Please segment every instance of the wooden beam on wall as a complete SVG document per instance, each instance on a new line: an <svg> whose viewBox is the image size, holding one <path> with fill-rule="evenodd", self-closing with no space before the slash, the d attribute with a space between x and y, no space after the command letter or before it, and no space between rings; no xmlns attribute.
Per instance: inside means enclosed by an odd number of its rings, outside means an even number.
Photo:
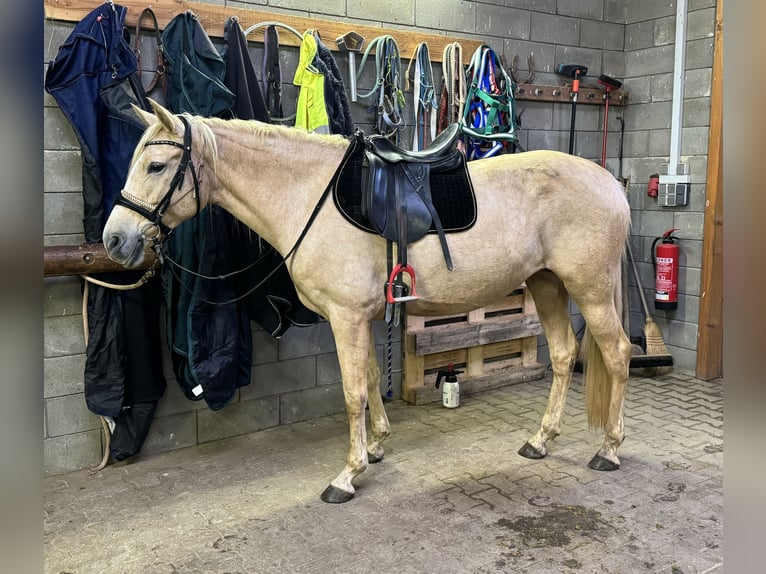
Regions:
<svg viewBox="0 0 766 574"><path fill-rule="evenodd" d="M309 29L316 29L329 49L339 51L335 39L351 30L366 38L362 50L376 37L387 33L395 38L403 60L410 60L418 44L425 41L428 45L431 62L441 63L445 46L456 41L462 45L466 65L474 51L485 42L479 40L380 27L351 24L339 21L303 17L246 8L239 8L181 0L158 0L151 2L144 0L120 0L119 4L127 8L126 27L134 28L139 15L144 8L151 6L157 17L161 29L178 14L190 9L197 16L210 37L223 37L225 23L233 16L237 17L244 31L252 25L274 21L287 25L301 33ZM44 0L46 18L60 21L77 22L103 3L97 0ZM516 99L522 101L534 101L568 103L572 98L571 86L550 86L534 84L519 84ZM579 103L605 105L604 91L596 87L581 86ZM613 90L609 105L624 106L628 104L628 93L624 90ZM280 45L300 46L300 39L291 33L280 30ZM258 29L248 34L248 41L263 42L263 33Z"/></svg>
<svg viewBox="0 0 766 574"><path fill-rule="evenodd" d="M352 30L366 38L362 50L377 36L389 34L394 37L398 45L402 59L409 59L420 42L427 42L432 62L441 62L444 48L448 44L458 40L468 58L484 42L466 38L390 29L382 27L361 25L340 21L295 16L283 13L275 13L247 8L240 8L180 0L118 0L118 4L127 8L126 27L135 27L136 21L142 10L150 5L154 12L162 29L177 14L190 10L198 17L209 36L219 38L223 37L225 23L235 15L244 31L254 24L273 21L288 25L301 33L309 29L317 30L327 47L337 51L336 38ZM89 0L44 0L45 18L77 23L104 2ZM300 46L300 39L292 34L280 32L280 45ZM249 41L263 42L263 33L256 30L247 36Z"/></svg>
<svg viewBox="0 0 766 574"><path fill-rule="evenodd" d="M50 246L44 247L44 276L47 277L109 272L115 272L126 271L125 267L109 259L104 246L100 242L91 244ZM144 263L137 269L146 269L155 264L156 255L152 249L147 247L144 253Z"/></svg>
<svg viewBox="0 0 766 574"><path fill-rule="evenodd" d="M515 95L516 101L538 101L560 103L567 103L571 102L573 95L571 84L564 86L557 86L534 84L526 84L518 83ZM579 89L578 104L588 104L605 105L605 91L600 88L580 85ZM610 106L626 106L628 102L628 92L622 89L611 91L610 100Z"/></svg>
<svg viewBox="0 0 766 574"><path fill-rule="evenodd" d="M704 381L723 376L723 189L723 148L722 144L723 108L723 0L718 0L716 10L714 59L712 77L710 128L706 187L706 204L704 216L701 291L698 325L696 376Z"/></svg>

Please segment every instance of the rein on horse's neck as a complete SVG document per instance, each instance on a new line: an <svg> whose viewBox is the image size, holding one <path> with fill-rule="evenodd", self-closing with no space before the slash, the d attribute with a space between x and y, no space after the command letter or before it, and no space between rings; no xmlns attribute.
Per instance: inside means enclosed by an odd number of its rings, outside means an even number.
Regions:
<svg viewBox="0 0 766 574"><path fill-rule="evenodd" d="M216 174L219 183L210 199L231 213L284 255L292 246L301 233L317 201L325 190L341 160L348 143L341 139L321 141L315 134L303 134L296 131L293 135L261 123L266 134L255 133L251 127L241 122L231 121L227 123L217 122L211 125L216 138L219 158Z"/></svg>

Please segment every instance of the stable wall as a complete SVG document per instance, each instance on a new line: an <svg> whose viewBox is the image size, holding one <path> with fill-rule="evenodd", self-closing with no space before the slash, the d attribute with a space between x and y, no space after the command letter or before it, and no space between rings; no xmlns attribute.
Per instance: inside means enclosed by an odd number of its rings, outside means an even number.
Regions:
<svg viewBox="0 0 766 574"><path fill-rule="evenodd" d="M210 2L219 5L343 21L351 31L355 24L381 27L381 32L396 35L396 29L469 38L486 42L510 61L515 53L520 56L519 75L526 78L526 57L531 54L535 59L536 83L560 85L563 80L553 72L558 63L580 63L588 66L591 79L602 73L625 80L631 102L654 103L640 88L642 75L628 68L627 60L636 49L628 38L628 21L639 23L635 3L624 0L556 0L488 2L431 0L398 0L386 3L348 0L314 1L270 0L258 2ZM253 323L255 365L251 384L240 390L234 403L215 413L207 409L204 403L187 400L166 368L169 382L142 453L174 449L341 411L343 403L337 359L330 329L326 322L307 328L291 328L279 341L271 338ZM84 339L82 327L81 280L74 278L45 279L44 326L44 442L45 472L51 474L84 468L100 461L103 436L98 418L87 410L83 394ZM45 93L44 164L44 245L82 244L81 156L74 134L52 98ZM516 108L522 115L521 145L526 149L568 149L570 109L569 104L519 101ZM603 106L578 105L576 154L600 161ZM644 183L659 164L663 149L652 148L658 160L644 165L638 145L641 136L632 118L632 105L626 109L626 174ZM677 334L693 327L676 328L677 318L662 325L670 334L678 370L693 370L694 346ZM73 24L46 20L44 30L45 67L73 28ZM296 92L289 85L298 58L296 49L283 48L283 102L287 109ZM642 229L647 240L654 233L648 208L631 199L634 210L634 233ZM643 125L647 136L670 122L670 105L647 108L653 123ZM617 123L612 119L623 111L615 105L610 110L609 168L617 175ZM401 397L401 333L395 329L394 397ZM685 255L684 296L694 297L692 276L699 278L699 263ZM704 170L693 166L693 209L673 212L697 214ZM359 126L369 133L371 119L366 110L369 102L361 100L351 106ZM384 370L385 324L376 325L379 361ZM645 14L666 14L665 3L648 2ZM365 79L359 82L360 92L372 87L372 70L369 64ZM547 345L540 337L539 362L547 363ZM255 42L251 49L254 62L260 62L262 50ZM341 71L347 70L345 56L335 53ZM572 309L576 329L583 323L574 305ZM441 66L433 65L437 87L441 78ZM693 325L697 318L689 313L683 324ZM406 110L412 110L412 92L408 92ZM707 13L698 5L700 24ZM404 68L411 54L402 54ZM405 130L402 141L407 141L411 131ZM385 392L385 372L380 387ZM640 309L632 300L631 309Z"/></svg>
<svg viewBox="0 0 766 574"><path fill-rule="evenodd" d="M644 291L655 321L661 329L668 349L673 356L676 370L694 373L696 367L702 259L702 248L710 119L712 74L716 0L689 0L688 4L681 162L689 164L691 175L689 205L681 207L659 207L655 198L648 197L645 192L650 175L659 172L661 163L669 161L675 41L675 3L653 0L626 3L625 50L625 87L630 93L631 102L625 113L625 175L632 177L629 198L633 214L632 245ZM679 228L674 234L680 238L679 302L677 311L654 310L654 272L651 260L651 242L670 228ZM632 334L640 336L644 320L637 287L631 277L630 301Z"/></svg>

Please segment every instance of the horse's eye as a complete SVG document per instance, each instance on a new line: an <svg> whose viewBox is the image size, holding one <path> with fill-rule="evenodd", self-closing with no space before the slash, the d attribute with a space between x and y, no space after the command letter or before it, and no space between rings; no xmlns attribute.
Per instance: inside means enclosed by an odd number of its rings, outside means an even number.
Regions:
<svg viewBox="0 0 766 574"><path fill-rule="evenodd" d="M158 162L153 162L149 164L148 171L149 174L155 174L159 173L163 171L165 167L165 164Z"/></svg>

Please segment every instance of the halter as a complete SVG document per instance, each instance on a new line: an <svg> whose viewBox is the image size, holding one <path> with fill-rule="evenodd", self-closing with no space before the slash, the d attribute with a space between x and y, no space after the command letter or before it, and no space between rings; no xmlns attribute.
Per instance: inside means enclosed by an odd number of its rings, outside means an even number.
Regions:
<svg viewBox="0 0 766 574"><path fill-rule="evenodd" d="M414 66L413 82L414 114L413 138L412 149L416 151L425 148L427 144L435 139L437 126L436 117L436 111L438 107L435 96L435 90L432 67L427 43L421 42L416 47L407 70L405 80L405 90L409 88L410 78L410 69Z"/></svg>
<svg viewBox="0 0 766 574"><path fill-rule="evenodd" d="M166 193L157 204L150 203L128 193L123 189L115 201L115 205L121 205L136 212L145 218L158 230L152 237L144 236L153 242L156 249L160 230L165 236L172 230L160 221L169 206L173 193L182 186L187 168L191 171L194 186L193 191L193 196L196 200L197 206L197 216L200 211L200 205L199 182L195 168L191 160L191 148L192 138L190 126L186 118L182 116L178 116L183 123L185 128L183 139L183 144L170 140L154 140L146 142L143 146L158 145L170 145L182 149L183 153L176 172Z"/></svg>

